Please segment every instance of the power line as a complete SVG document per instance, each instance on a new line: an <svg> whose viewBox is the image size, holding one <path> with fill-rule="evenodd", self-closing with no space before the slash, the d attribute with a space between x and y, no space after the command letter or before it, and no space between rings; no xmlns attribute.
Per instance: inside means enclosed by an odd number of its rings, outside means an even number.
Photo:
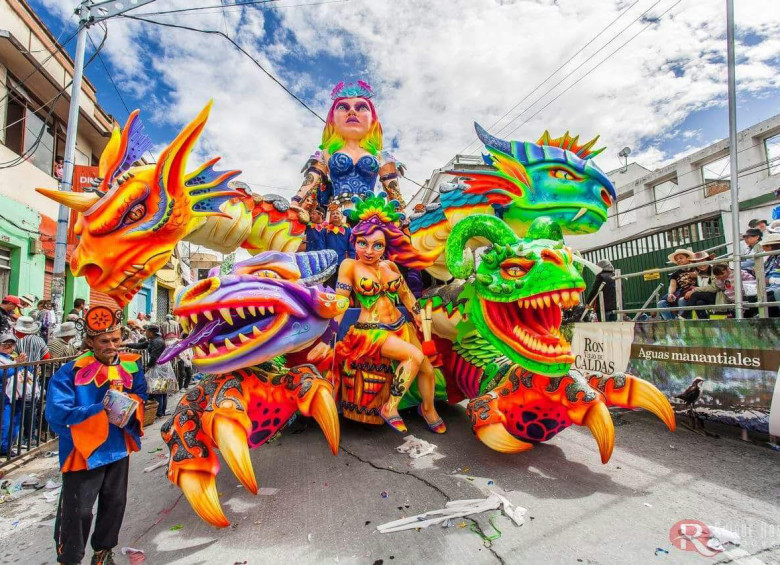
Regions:
<svg viewBox="0 0 780 565"><path fill-rule="evenodd" d="M658 16L656 20L649 23L616 49L612 51L609 55L570 85L542 107L507 134L504 135L510 136L521 127L527 123L542 111L548 107L559 98L582 80L590 75L594 71L615 54L654 24L659 22L661 18L683 1L677 0L674 4Z"/></svg>
<svg viewBox="0 0 780 565"><path fill-rule="evenodd" d="M488 132L519 106L523 102L527 99L543 85L581 53L641 0L635 0L635 2L619 13L617 17L610 22L607 26L603 28L584 45L562 64L558 67L543 80L539 83L518 102L497 120L487 128ZM468 149L475 141L479 141L478 136L458 153L462 153Z"/></svg>
<svg viewBox="0 0 780 565"><path fill-rule="evenodd" d="M227 4L221 10L217 7L208 8L210 11L192 12L177 14L176 18L180 17L195 16L206 14L223 14L241 11L245 8L243 4ZM328 0L324 1L310 2L305 3L280 5L276 4L262 7L266 10L279 10L300 7L305 7L318 6L339 3L344 3L351 0ZM154 12L148 15L156 15Z"/></svg>
<svg viewBox="0 0 780 565"><path fill-rule="evenodd" d="M152 16L173 14L177 14L196 11L216 9L221 9L227 7L221 1L220 5L205 6L199 7L193 7L154 12L144 12L136 15L137 17L146 16ZM279 0L249 0L245 2L239 2L229 5L229 7L240 7L273 3L281 1Z"/></svg>
<svg viewBox="0 0 780 565"><path fill-rule="evenodd" d="M265 74L286 92L290 96L323 123L327 122L322 117L300 98L290 90L270 72L254 57L234 40L224 33L216 30L205 30L182 25L152 20L130 15L122 14L121 17L149 23L165 27L180 29L211 35L219 35L227 40L242 53L246 56Z"/></svg>
<svg viewBox="0 0 780 565"><path fill-rule="evenodd" d="M5 169L17 166L24 162L36 152L41 143L45 131L54 112L56 106L56 102L63 96L71 85L73 81L72 78L58 93L49 103L50 109L46 116L42 121L42 125L38 136L30 147L15 158L0 164L0 169ZM102 49L105 44L108 33L106 28L105 33L99 45L96 50L86 62L84 66L85 70L91 64ZM10 90L6 95L10 95ZM27 78L33 74L32 72Z"/></svg>

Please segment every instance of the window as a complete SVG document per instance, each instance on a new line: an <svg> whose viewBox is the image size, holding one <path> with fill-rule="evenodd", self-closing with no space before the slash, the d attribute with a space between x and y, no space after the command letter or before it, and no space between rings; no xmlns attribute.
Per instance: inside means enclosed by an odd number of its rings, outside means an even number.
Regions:
<svg viewBox="0 0 780 565"><path fill-rule="evenodd" d="M636 211L634 205L635 197L632 195L617 202L617 226L624 226L636 222Z"/></svg>
<svg viewBox="0 0 780 565"><path fill-rule="evenodd" d="M774 175L780 173L780 134L778 134L765 140L765 146L768 166L770 175Z"/></svg>
<svg viewBox="0 0 780 565"><path fill-rule="evenodd" d="M682 226L677 228L667 231L667 238L670 247L679 247L691 242L689 226Z"/></svg>
<svg viewBox="0 0 780 565"><path fill-rule="evenodd" d="M702 232L704 238L713 238L718 237L722 235L721 224L720 218L713 220L706 220L701 222Z"/></svg>
<svg viewBox="0 0 780 565"><path fill-rule="evenodd" d="M24 155L26 160L48 174L52 176L54 163L56 122L52 120L45 108L27 92L12 76L7 75L8 101L5 110L5 137L4 144L11 150L19 155Z"/></svg>
<svg viewBox="0 0 780 565"><path fill-rule="evenodd" d="M709 163L702 166L702 179L704 186L705 197L709 197L721 193L726 192L730 190L730 156L727 155L717 160Z"/></svg>
<svg viewBox="0 0 780 565"><path fill-rule="evenodd" d="M656 213L660 214L680 207L680 199L678 195L678 180L676 176L672 179L668 180L653 187Z"/></svg>

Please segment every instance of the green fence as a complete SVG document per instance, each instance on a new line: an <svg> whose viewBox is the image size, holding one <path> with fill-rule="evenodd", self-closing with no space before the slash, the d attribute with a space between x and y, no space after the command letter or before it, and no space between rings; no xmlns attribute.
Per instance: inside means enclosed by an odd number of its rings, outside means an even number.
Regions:
<svg viewBox="0 0 780 565"><path fill-rule="evenodd" d="M699 251L723 245L725 241L721 216L699 221L592 250L582 253L585 258L595 263L600 260L607 259L611 261L614 267L624 273L632 273L669 266L668 255L677 248L685 248ZM668 274L661 274L657 277L646 280L642 277L635 277L623 281L623 307L627 309L640 308L660 282L667 286ZM594 275L586 269L585 279L589 290L593 283ZM719 249L714 252L719 255L725 253L726 249Z"/></svg>

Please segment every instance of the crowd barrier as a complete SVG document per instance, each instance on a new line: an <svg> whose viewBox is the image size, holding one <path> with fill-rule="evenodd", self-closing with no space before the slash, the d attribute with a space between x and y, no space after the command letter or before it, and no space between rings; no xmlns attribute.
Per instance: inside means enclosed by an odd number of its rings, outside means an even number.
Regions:
<svg viewBox="0 0 780 565"><path fill-rule="evenodd" d="M680 402L674 397L684 392L697 376L704 379L702 394L694 409L701 419L735 426L751 431L780 437L780 347L780 319L774 318L738 319L691 321L579 323L573 325L572 348L575 359L573 367L584 372L596 371L607 374L628 373L653 383L675 404Z"/></svg>
<svg viewBox="0 0 780 565"><path fill-rule="evenodd" d="M2 441L0 447L0 467L26 454L57 436L49 427L44 416L46 401L46 390L50 379L61 366L76 357L65 357L34 362L17 363L0 367L0 373L2 377L3 393L0 397L0 437Z"/></svg>

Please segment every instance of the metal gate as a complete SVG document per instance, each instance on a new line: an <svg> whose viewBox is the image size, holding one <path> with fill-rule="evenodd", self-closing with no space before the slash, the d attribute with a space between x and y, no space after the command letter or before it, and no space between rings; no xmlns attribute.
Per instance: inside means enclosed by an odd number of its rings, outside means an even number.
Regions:
<svg viewBox="0 0 780 565"><path fill-rule="evenodd" d="M594 263L602 259L609 259L615 268L624 273L633 273L670 266L668 262L668 255L677 248L685 248L697 251L708 249L725 244L725 239L721 216L690 223L585 252L583 256ZM660 274L656 279L650 275L644 280L641 276L624 280L622 289L624 308L629 309L641 307L660 282L668 286L668 274ZM593 286L594 275L587 270L585 277L589 289ZM716 256L725 253L726 248L715 250Z"/></svg>
<svg viewBox="0 0 780 565"><path fill-rule="evenodd" d="M165 321L165 317L170 311L170 294L168 288L159 285L157 286L156 307L156 318L157 322L161 323Z"/></svg>

